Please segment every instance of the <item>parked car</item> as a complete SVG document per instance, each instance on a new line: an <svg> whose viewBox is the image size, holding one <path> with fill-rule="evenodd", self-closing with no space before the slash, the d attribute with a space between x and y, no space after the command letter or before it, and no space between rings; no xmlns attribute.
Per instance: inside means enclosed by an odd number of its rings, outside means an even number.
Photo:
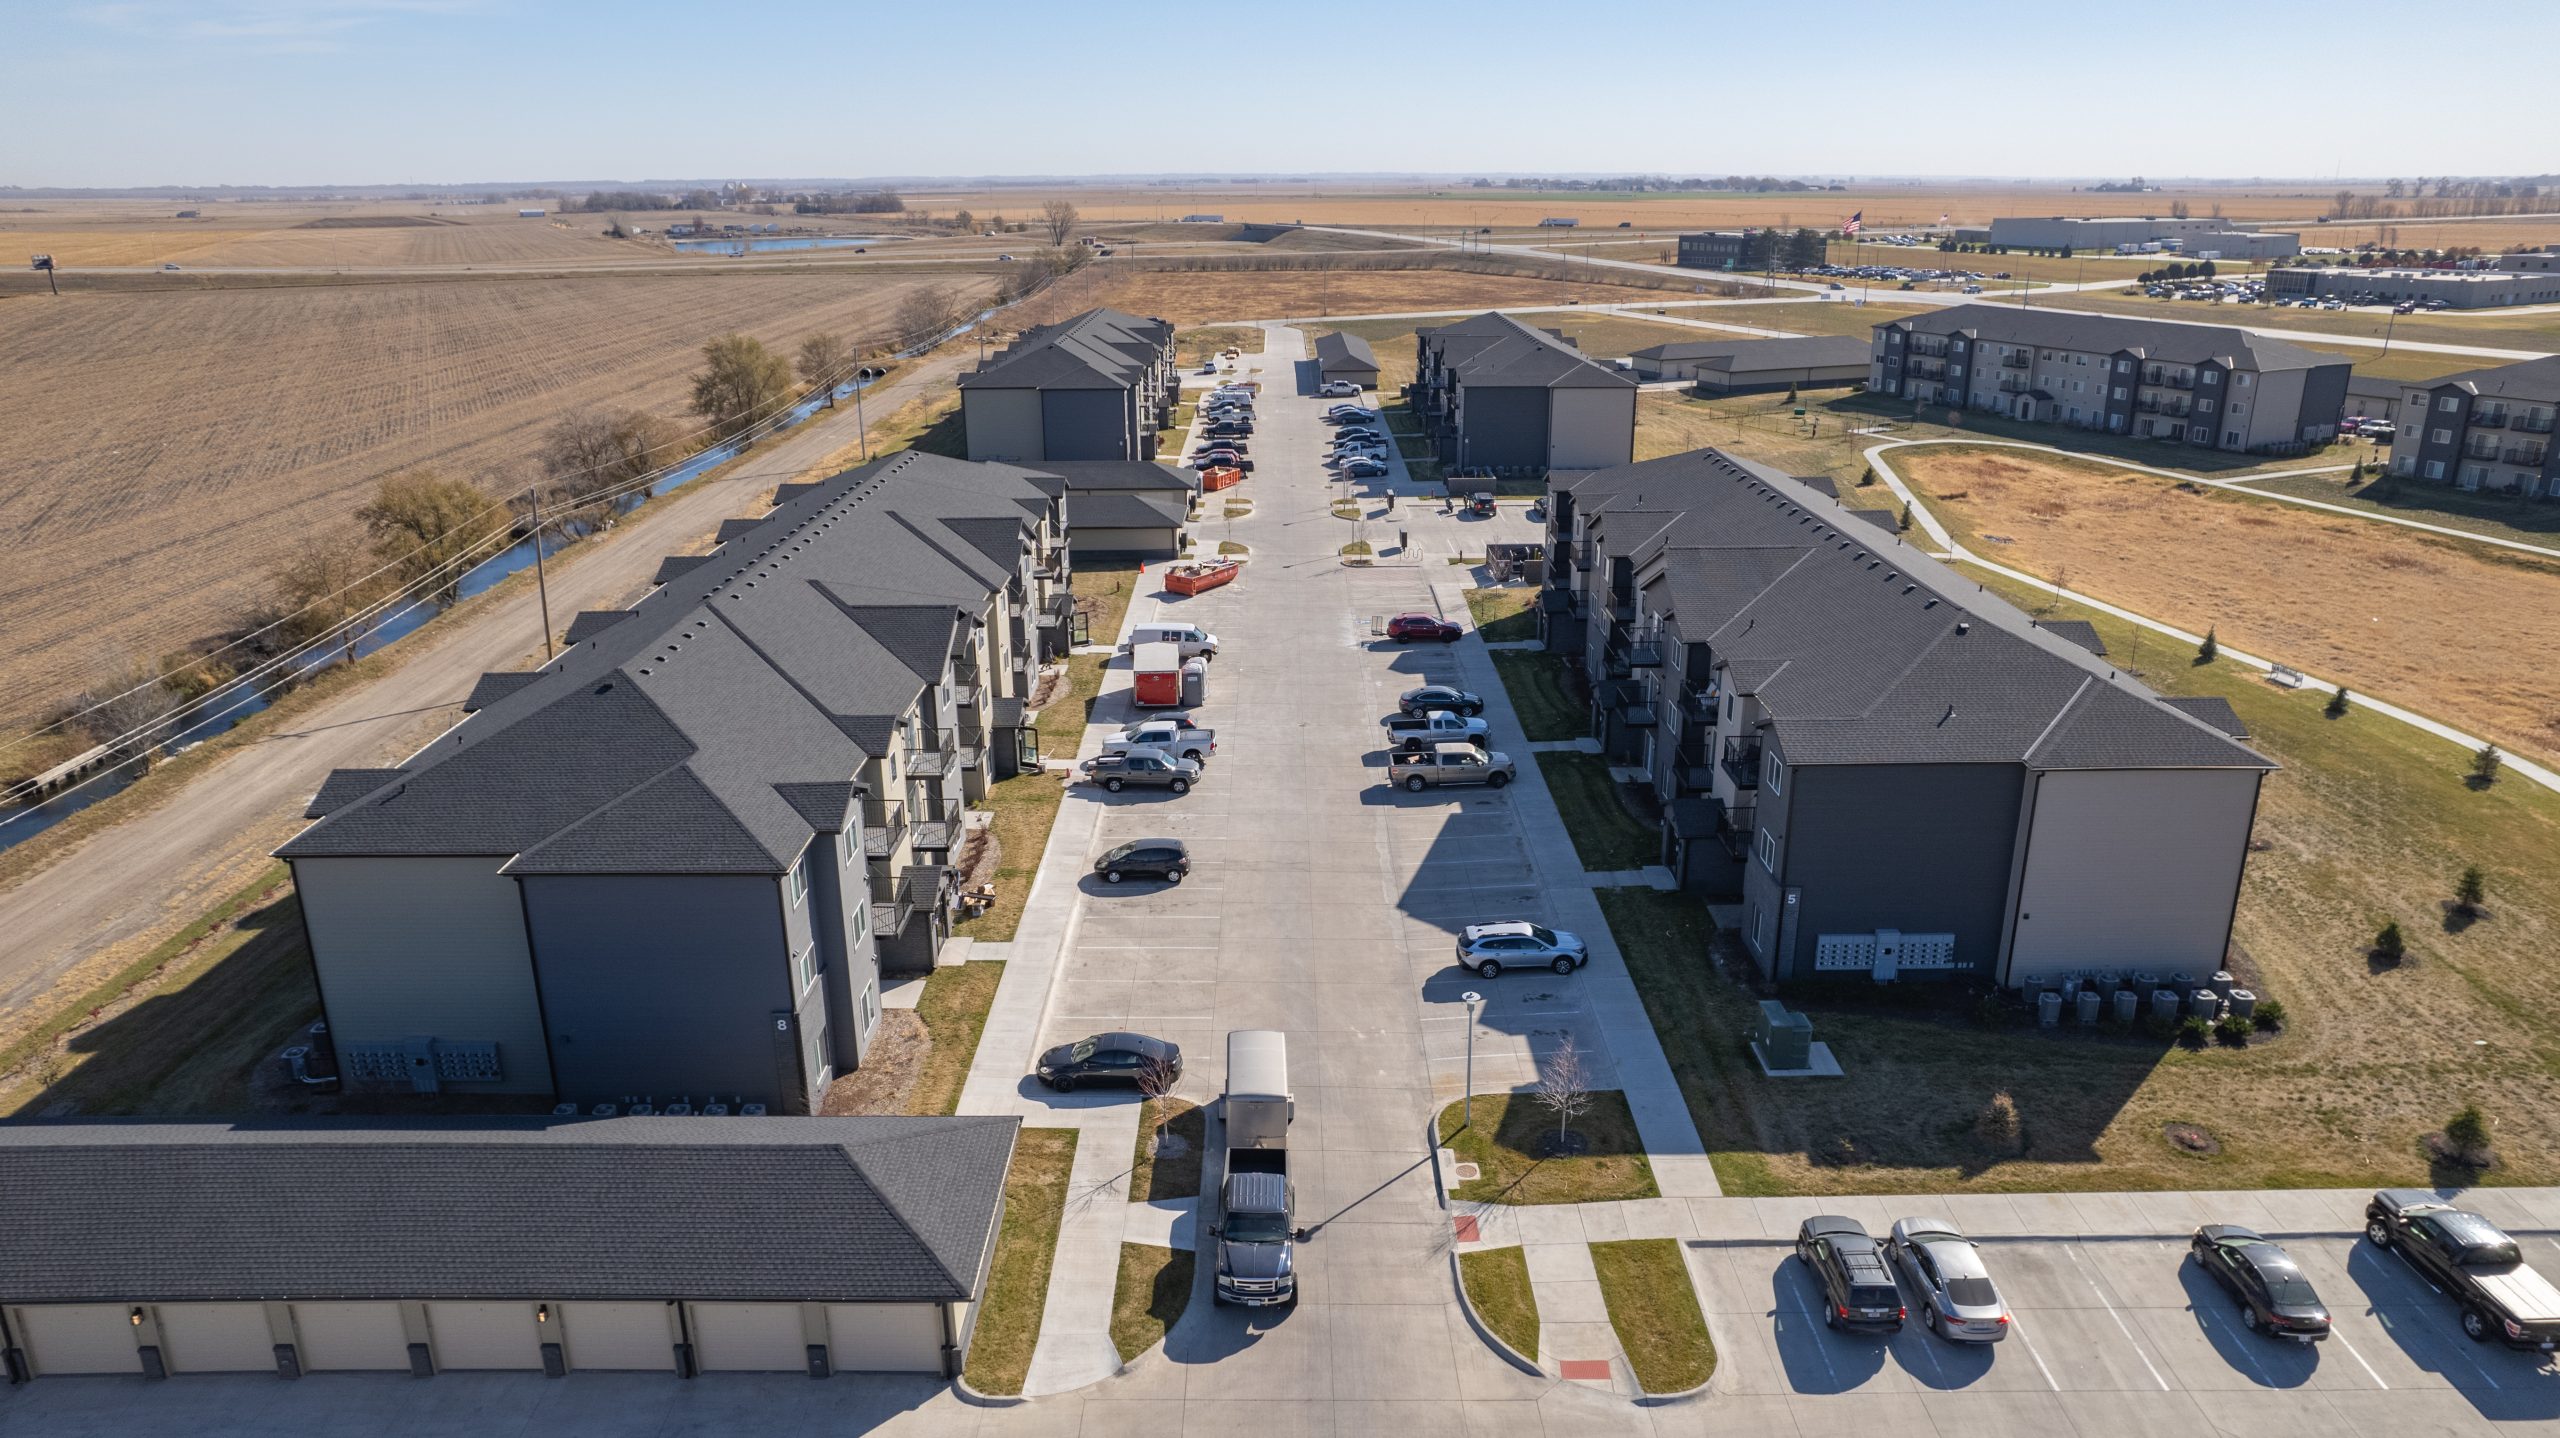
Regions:
<svg viewBox="0 0 2560 1438"><path fill-rule="evenodd" d="M1461 627L1432 615L1415 612L1397 614L1388 620L1386 628L1389 637L1404 643L1418 640L1453 642L1464 634Z"/></svg>
<svg viewBox="0 0 2560 1438"><path fill-rule="evenodd" d="M1999 1342L2007 1336L2011 1317L1974 1245L1950 1221L1913 1217L1897 1221L1885 1246L1889 1261L1923 1298L1923 1326L1951 1342Z"/></svg>
<svg viewBox="0 0 2560 1438"><path fill-rule="evenodd" d="M1151 877L1178 884L1190 870L1192 861L1184 841L1172 838L1137 839L1117 846L1094 861L1093 871L1109 883L1117 884L1128 878Z"/></svg>
<svg viewBox="0 0 2560 1438"><path fill-rule="evenodd" d="M1524 921L1503 921L1465 926L1456 944L1458 963L1489 980L1509 968L1546 968L1560 975L1571 973L1588 963L1587 946L1577 935Z"/></svg>
<svg viewBox="0 0 2560 1438"><path fill-rule="evenodd" d="M1361 386L1357 383L1346 379L1328 382L1321 386L1318 392L1320 396L1330 397L1335 396L1356 396L1361 393Z"/></svg>
<svg viewBox="0 0 2560 1438"><path fill-rule="evenodd" d="M1219 646L1217 636L1194 624L1182 623L1155 623L1136 626L1131 632L1131 640L1121 648L1132 651L1139 645L1165 643L1177 645L1183 660L1203 656L1215 660Z"/></svg>
<svg viewBox="0 0 2560 1438"><path fill-rule="evenodd" d="M1183 1059L1178 1044L1132 1032L1107 1032L1051 1048L1039 1057L1036 1076L1054 1092L1071 1092L1079 1083L1138 1083L1152 1075L1162 1075L1168 1083L1180 1079Z"/></svg>
<svg viewBox="0 0 2560 1438"><path fill-rule="evenodd" d="M2305 1342L2323 1341L2331 1332L2331 1316L2306 1277L2283 1248L2250 1229L2234 1225L2202 1225L2191 1239L2191 1258L2239 1301L2242 1325L2253 1332Z"/></svg>
<svg viewBox="0 0 2560 1438"><path fill-rule="evenodd" d="M2480 1343L2496 1339L2512 1349L2547 1351L2560 1350L2560 1291L2524 1262L2518 1244L2484 1216L2450 1205L2426 1190L2382 1190L2367 1204L2365 1234L2376 1246L2396 1250L2434 1286L2461 1305L2461 1325L2466 1336Z"/></svg>
<svg viewBox="0 0 2560 1438"><path fill-rule="evenodd" d="M1254 431L1254 426L1250 420L1240 419L1214 421L1203 426L1200 432L1206 438L1248 438Z"/></svg>
<svg viewBox="0 0 2560 1438"><path fill-rule="evenodd" d="M1335 432L1332 443L1341 444L1348 440L1363 439L1379 441L1383 442L1386 437L1383 432L1373 427L1364 424L1349 426Z"/></svg>
<svg viewBox="0 0 2560 1438"><path fill-rule="evenodd" d="M1254 468L1254 463L1241 452L1231 447L1221 445L1196 452L1186 463L1196 470L1204 470L1221 466L1231 467L1250 474Z"/></svg>
<svg viewBox="0 0 2560 1438"><path fill-rule="evenodd" d="M1181 759L1154 747L1134 746L1118 752L1107 752L1081 762L1079 772L1114 794L1131 785L1166 788L1176 795L1187 793L1200 776L1203 767L1196 761Z"/></svg>
<svg viewBox="0 0 2560 1438"><path fill-rule="evenodd" d="M1342 473L1346 478L1382 478L1390 475L1391 468L1381 460L1363 457L1353 459L1343 466Z"/></svg>
<svg viewBox="0 0 2560 1438"><path fill-rule="evenodd" d="M1420 752L1433 744L1449 741L1465 741L1484 748L1488 742L1488 724L1483 718L1463 717L1448 711L1431 711L1419 716L1401 714L1385 717L1379 722L1387 732L1390 743L1408 752Z"/></svg>
<svg viewBox="0 0 2560 1438"><path fill-rule="evenodd" d="M1399 711L1409 715L1419 715L1434 710L1448 710L1465 718L1482 714L1484 703L1480 695L1453 686L1433 684L1406 691L1399 698Z"/></svg>
<svg viewBox="0 0 2560 1438"><path fill-rule="evenodd" d="M1376 420L1379 416L1377 411L1360 405L1340 405L1329 408L1325 415L1326 421L1339 425L1344 424L1363 423Z"/></svg>
<svg viewBox="0 0 2560 1438"><path fill-rule="evenodd" d="M1802 1222L1793 1250L1797 1259L1811 1269L1822 1292L1825 1324L1835 1329L1884 1334L1898 1333L1908 1313L1878 1243L1856 1219L1835 1215L1817 1215Z"/></svg>
<svg viewBox="0 0 2560 1438"><path fill-rule="evenodd" d="M1184 715L1159 715L1125 727L1104 741L1103 753L1115 753L1134 748L1153 748L1202 765L1216 753L1215 732L1192 726Z"/></svg>

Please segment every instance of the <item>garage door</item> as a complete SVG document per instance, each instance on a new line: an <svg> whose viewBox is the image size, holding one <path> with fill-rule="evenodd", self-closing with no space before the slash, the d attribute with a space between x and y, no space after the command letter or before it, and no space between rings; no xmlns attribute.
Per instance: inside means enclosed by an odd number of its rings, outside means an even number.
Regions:
<svg viewBox="0 0 2560 1438"><path fill-rule="evenodd" d="M489 1303L433 1302L426 1305L437 1370L495 1370L540 1368L541 1358L534 1303Z"/></svg>
<svg viewBox="0 0 2560 1438"><path fill-rule="evenodd" d="M156 1307L165 1364L172 1373L273 1371L276 1366L273 1343L263 1304L175 1304Z"/></svg>
<svg viewBox="0 0 2560 1438"><path fill-rule="evenodd" d="M306 1302L293 1305L303 1367L308 1371L406 1371L409 1367L406 1336L396 1302Z"/></svg>
<svg viewBox="0 0 2560 1438"><path fill-rule="evenodd" d="M721 1304L695 1304L689 1307L702 1370L709 1371L806 1371L806 1345L797 1304Z"/></svg>
<svg viewBox="0 0 2560 1438"><path fill-rule="evenodd" d="M863 1304L828 1306L832 1364L838 1370L856 1372L941 1372L942 1329L938 1307L925 1304Z"/></svg>
<svg viewBox="0 0 2560 1438"><path fill-rule="evenodd" d="M140 1374L142 1368L129 1305L48 1305L12 1309L12 1319L35 1374Z"/></svg>
<svg viewBox="0 0 2560 1438"><path fill-rule="evenodd" d="M582 1302L561 1305L559 1311L565 1336L566 1363L572 1370L619 1370L672 1371L674 1339L669 1304Z"/></svg>

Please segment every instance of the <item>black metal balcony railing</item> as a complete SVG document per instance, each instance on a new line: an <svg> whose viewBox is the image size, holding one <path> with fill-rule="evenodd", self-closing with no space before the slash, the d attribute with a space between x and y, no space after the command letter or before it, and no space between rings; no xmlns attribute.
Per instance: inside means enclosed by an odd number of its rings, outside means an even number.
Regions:
<svg viewBox="0 0 2560 1438"><path fill-rule="evenodd" d="M2546 460L2546 450L2539 446L2510 447L2501 451L2501 459L2506 463L2529 467L2540 467Z"/></svg>
<svg viewBox="0 0 2560 1438"><path fill-rule="evenodd" d="M2474 428L2504 428L2508 425L2509 416L2506 410L2501 408L2475 411L2469 418L2469 425Z"/></svg>
<svg viewBox="0 0 2560 1438"><path fill-rule="evenodd" d="M1738 806L1724 809L1719 815L1716 838L1729 857L1738 860L1747 858L1756 826L1756 806Z"/></svg>
<svg viewBox="0 0 2560 1438"><path fill-rule="evenodd" d="M907 773L923 777L938 777L948 772L956 753L956 737L950 728L937 726L922 730L905 750Z"/></svg>
<svg viewBox="0 0 2560 1438"><path fill-rule="evenodd" d="M972 681L963 681L953 685L953 701L956 709L964 713L974 712L984 707L987 690L982 684Z"/></svg>
<svg viewBox="0 0 2560 1438"><path fill-rule="evenodd" d="M1694 762L1682 762L1675 765L1674 777L1683 795L1708 794L1714 789L1714 765Z"/></svg>
<svg viewBox="0 0 2560 1438"><path fill-rule="evenodd" d="M1740 789L1756 789L1762 757L1762 742L1755 738L1747 740L1738 737L1725 740L1722 751L1722 766L1728 778Z"/></svg>
<svg viewBox="0 0 2560 1438"><path fill-rule="evenodd" d="M884 858L895 852L908 827L907 811L904 802L893 800L873 800L865 802L863 815L865 856L872 858Z"/></svg>
<svg viewBox="0 0 2560 1438"><path fill-rule="evenodd" d="M935 806L918 811L918 817L911 830L913 846L919 850L946 851L956 847L965 827L957 810Z"/></svg>
<svg viewBox="0 0 2560 1438"><path fill-rule="evenodd" d="M875 874L870 877L869 886L874 931L883 935L894 935L901 932L917 907L917 889L913 869L903 869L895 876Z"/></svg>
<svg viewBox="0 0 2560 1438"><path fill-rule="evenodd" d="M2465 444L2460 453L2466 458L2481 460L2496 460L2499 456L2499 447L2493 440L2485 442L2478 440L2474 440Z"/></svg>
<svg viewBox="0 0 2560 1438"><path fill-rule="evenodd" d="M1587 572L1596 565L1596 542L1585 540L1574 545L1574 565L1577 570Z"/></svg>
<svg viewBox="0 0 2560 1438"><path fill-rule="evenodd" d="M1997 387L2000 393L2017 394L2027 393L2031 387L2028 382L2017 378L2003 377L1998 382Z"/></svg>
<svg viewBox="0 0 2560 1438"><path fill-rule="evenodd" d="M1630 641L1626 649L1628 663L1634 668L1660 668L1663 662L1662 644L1658 637L1647 635L1637 637Z"/></svg>
<svg viewBox="0 0 2560 1438"><path fill-rule="evenodd" d="M2000 363L2003 367L2024 369L2029 367L2032 362L2031 356L2025 353L2015 353L2002 356Z"/></svg>
<svg viewBox="0 0 2560 1438"><path fill-rule="evenodd" d="M2554 416L2546 412L2534 412L2518 417L2514 422L2514 428L2521 432L2539 434L2550 434L2554 427Z"/></svg>
<svg viewBox="0 0 2560 1438"><path fill-rule="evenodd" d="M1620 625L1632 624L1635 614L1635 607L1630 599L1612 597L1608 607L1608 616L1613 623Z"/></svg>
<svg viewBox="0 0 2560 1438"><path fill-rule="evenodd" d="M1721 697L1718 691L1711 687L1703 689L1690 689L1681 695L1680 708L1684 716L1703 724L1712 724L1716 719Z"/></svg>

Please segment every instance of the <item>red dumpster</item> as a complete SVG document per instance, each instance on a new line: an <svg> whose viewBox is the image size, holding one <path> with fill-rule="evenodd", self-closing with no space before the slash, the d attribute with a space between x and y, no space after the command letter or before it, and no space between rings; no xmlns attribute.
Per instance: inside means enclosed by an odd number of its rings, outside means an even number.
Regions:
<svg viewBox="0 0 2560 1438"><path fill-rule="evenodd" d="M1171 643L1147 643L1135 646L1133 653L1133 702L1140 707L1175 707L1182 703L1182 660L1179 646Z"/></svg>

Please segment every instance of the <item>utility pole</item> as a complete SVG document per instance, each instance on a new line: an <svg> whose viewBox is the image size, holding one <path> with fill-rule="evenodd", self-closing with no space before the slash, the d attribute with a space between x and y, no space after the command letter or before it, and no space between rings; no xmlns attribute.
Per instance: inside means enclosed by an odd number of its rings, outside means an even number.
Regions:
<svg viewBox="0 0 2560 1438"><path fill-rule="evenodd" d="M31 268L46 274L50 291L53 296L58 297L58 283L55 276L56 266L53 256L49 254L38 254L31 256Z"/></svg>
<svg viewBox="0 0 2560 1438"><path fill-rule="evenodd" d="M545 565L543 544L544 532L540 511L538 487L528 486L533 531L532 540L537 571L537 582L547 663L556 656L553 627L547 597L547 574Z"/></svg>

